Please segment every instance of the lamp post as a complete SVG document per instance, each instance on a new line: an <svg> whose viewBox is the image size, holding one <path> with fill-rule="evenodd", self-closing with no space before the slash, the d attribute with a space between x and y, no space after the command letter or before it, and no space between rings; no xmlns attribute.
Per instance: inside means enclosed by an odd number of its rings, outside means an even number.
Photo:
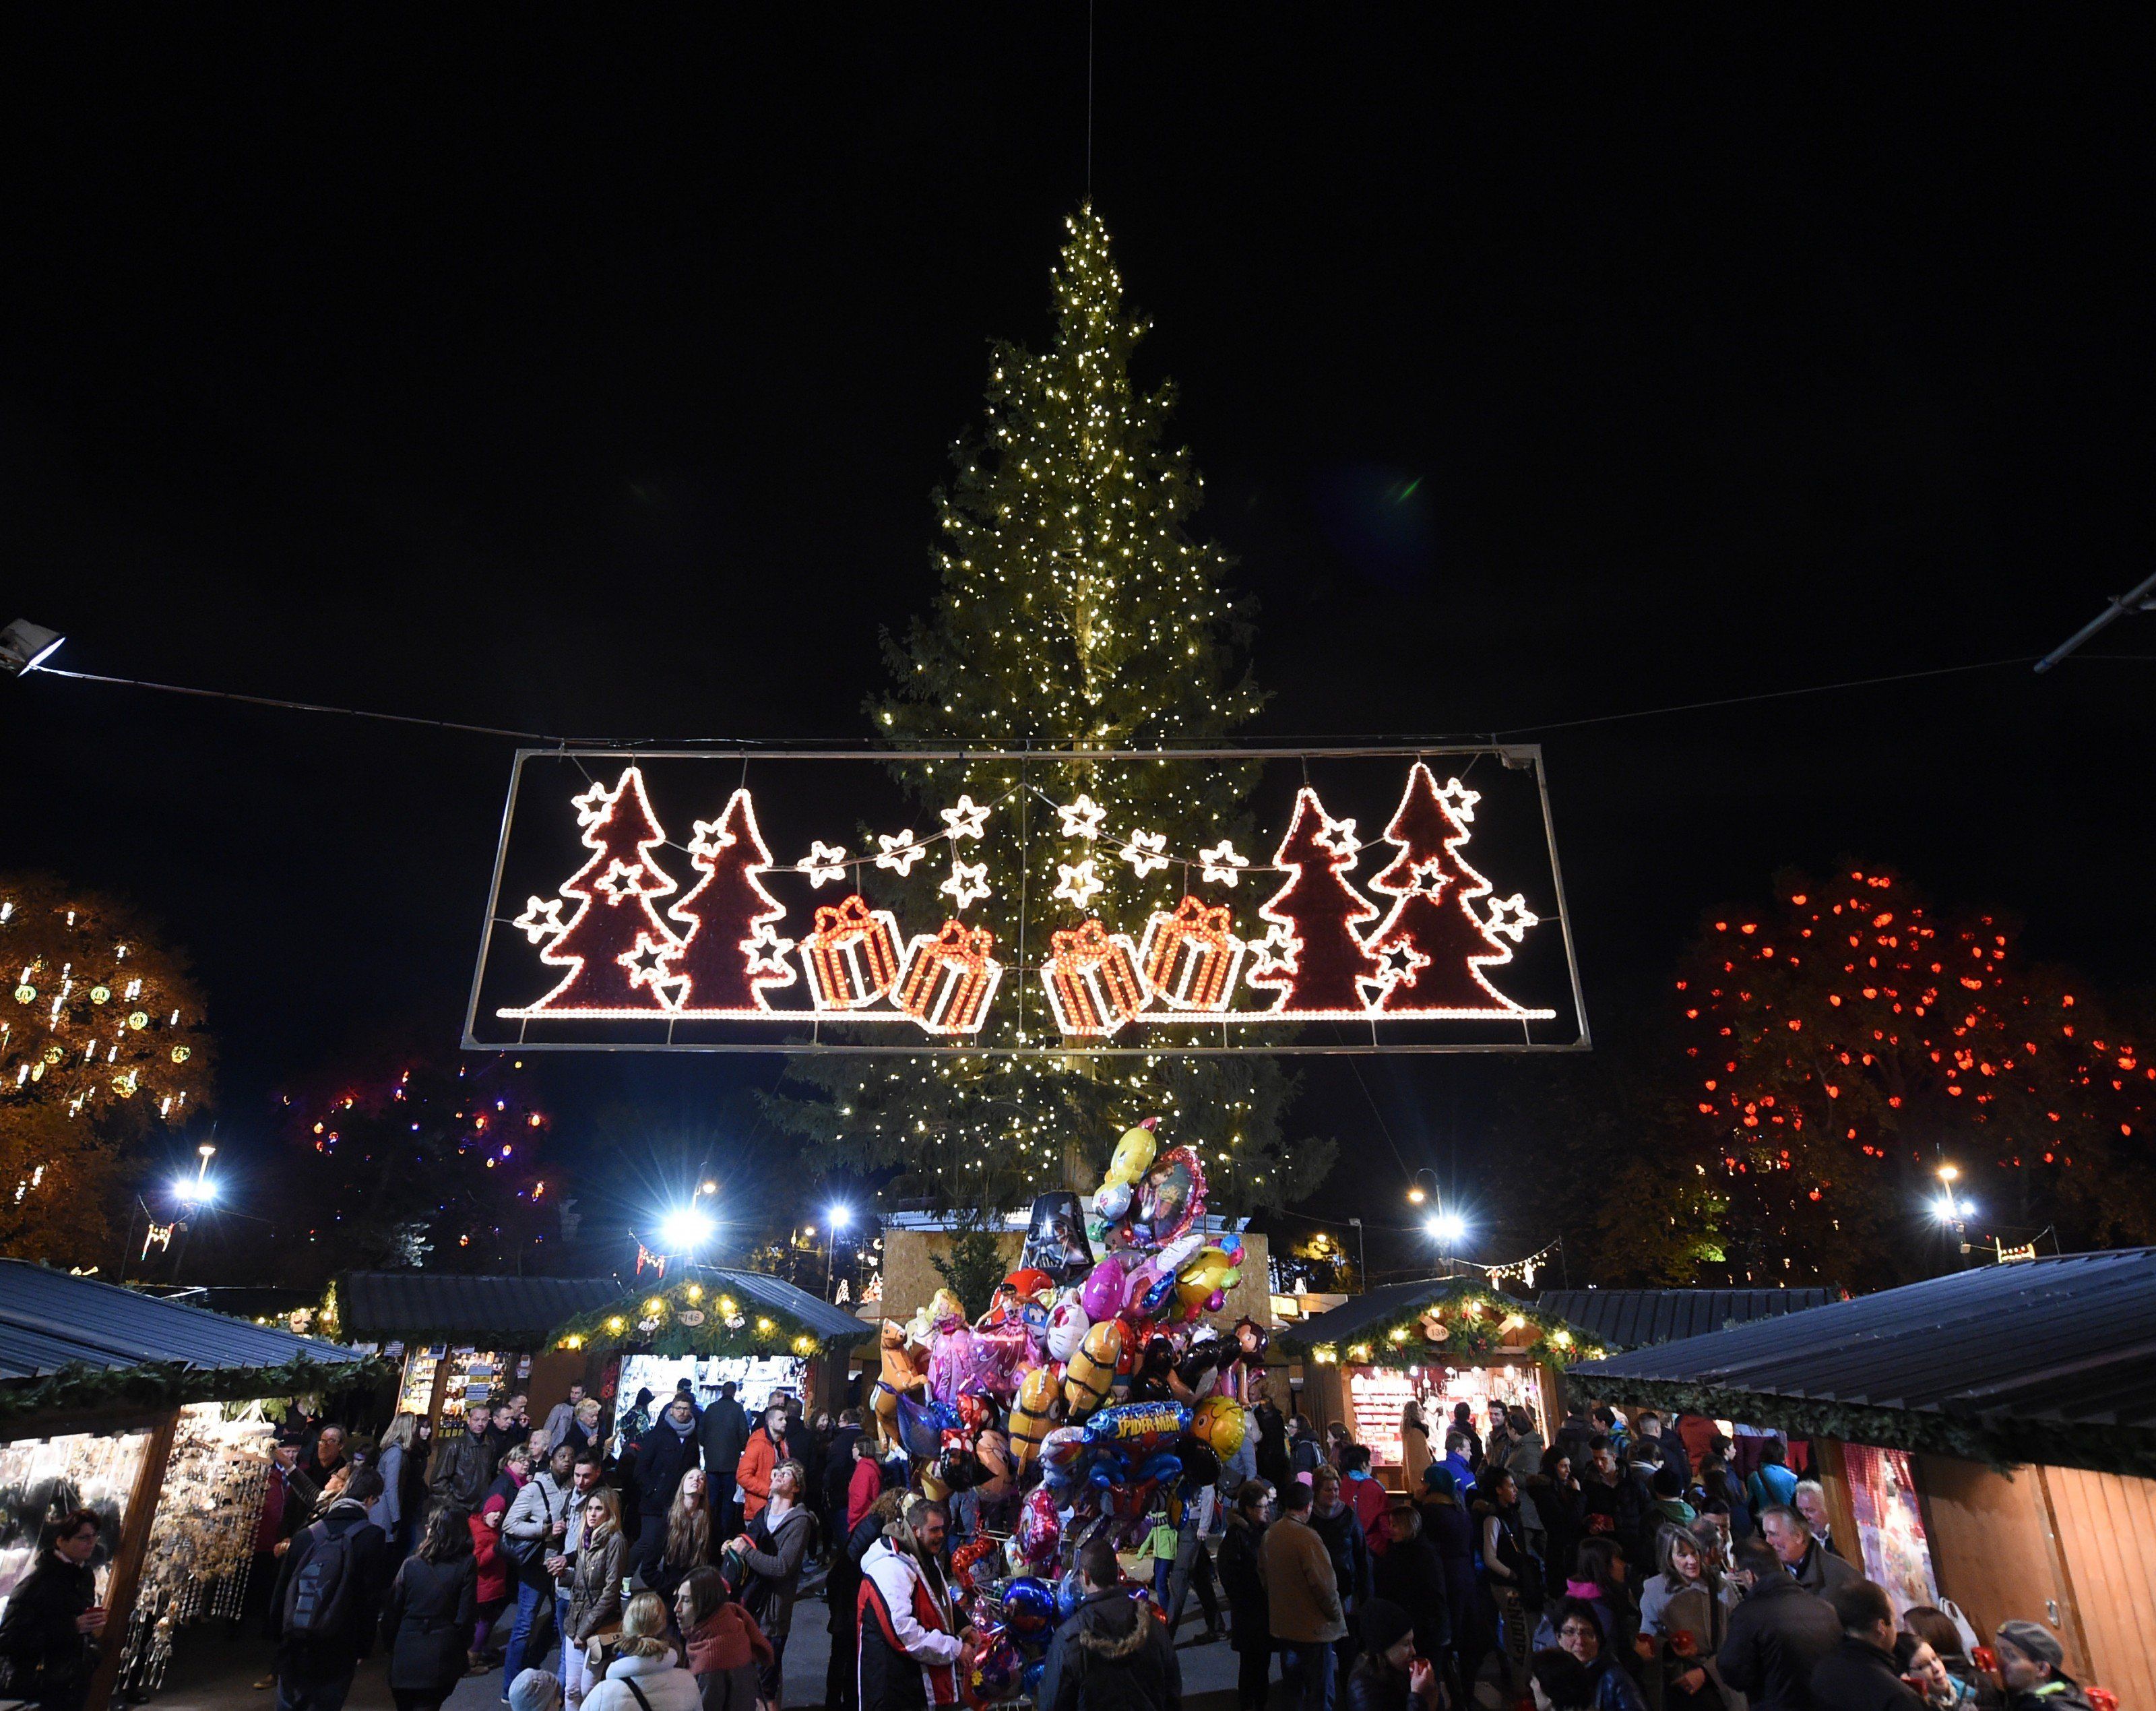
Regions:
<svg viewBox="0 0 2156 1711"><path fill-rule="evenodd" d="M1466 1222L1459 1211L1441 1208L1424 1221L1424 1232L1438 1244L1440 1264L1447 1276L1450 1275L1451 1253L1453 1248L1464 1239L1467 1232Z"/></svg>
<svg viewBox="0 0 2156 1711"><path fill-rule="evenodd" d="M1366 1241L1363 1220L1358 1215L1349 1219L1350 1224L1357 1230L1358 1242L1358 1293L1368 1293L1369 1287L1367 1272L1367 1259Z"/></svg>
<svg viewBox="0 0 2156 1711"><path fill-rule="evenodd" d="M1959 1174L1958 1167L1950 1163L1941 1163L1936 1172L1942 1186L1942 1194L1934 1208L1940 1220L1952 1233L1958 1265L1966 1269L1969 1249L1966 1239L1966 1220L1976 1210L1972 1202L1955 1190Z"/></svg>
<svg viewBox="0 0 2156 1711"><path fill-rule="evenodd" d="M827 1269L825 1299L832 1297L834 1270L834 1251L837 1233L850 1225L852 1215L850 1208L841 1204L832 1206L827 1215Z"/></svg>

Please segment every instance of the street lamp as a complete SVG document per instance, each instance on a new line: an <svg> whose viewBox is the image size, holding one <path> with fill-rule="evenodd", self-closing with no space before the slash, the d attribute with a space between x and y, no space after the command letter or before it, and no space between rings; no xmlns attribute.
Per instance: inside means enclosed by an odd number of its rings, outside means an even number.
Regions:
<svg viewBox="0 0 2156 1711"><path fill-rule="evenodd" d="M713 1237L716 1231L716 1221L696 1206L694 1201L666 1215L660 1223L660 1236L669 1253L691 1259L697 1249Z"/></svg>
<svg viewBox="0 0 2156 1711"><path fill-rule="evenodd" d="M1449 1271L1452 1250L1464 1241L1468 1232L1468 1223L1456 1210L1440 1209L1424 1220L1424 1228L1426 1234L1439 1245L1440 1261Z"/></svg>
<svg viewBox="0 0 2156 1711"><path fill-rule="evenodd" d="M1977 1210L1973 1201L1958 1193L1954 1186L1960 1174L1958 1167L1949 1163L1941 1163L1936 1172L1942 1185L1942 1193L1933 1208L1941 1224L1951 1230L1961 1262L1966 1267L1969 1248L1966 1241L1966 1220Z"/></svg>
<svg viewBox="0 0 2156 1711"><path fill-rule="evenodd" d="M17 676L26 675L38 667L61 645L64 639L61 634L25 619L17 619L0 632L0 667Z"/></svg>
<svg viewBox="0 0 2156 1711"><path fill-rule="evenodd" d="M1359 1292L1367 1293L1369 1288L1367 1273L1367 1258L1365 1238L1363 1221L1359 1216L1350 1217L1349 1223L1357 1230L1358 1242L1358 1269Z"/></svg>
<svg viewBox="0 0 2156 1711"><path fill-rule="evenodd" d="M1405 1196L1409 1204L1420 1206L1438 1195L1437 1174L1434 1169L1424 1167L1414 1173ZM1425 1189L1421 1180L1426 1176L1430 1179L1430 1186Z"/></svg>
<svg viewBox="0 0 2156 1711"><path fill-rule="evenodd" d="M853 1215L850 1208L842 1204L834 1204L828 1210L826 1298L831 1297L834 1268L834 1254L836 1234L850 1225Z"/></svg>
<svg viewBox="0 0 2156 1711"><path fill-rule="evenodd" d="M217 1149L213 1144L204 1143L197 1148L199 1163L196 1177L190 1179L182 1176L173 1184L174 1195L182 1205L191 1208L215 1202L218 1193L218 1184L207 1177L208 1163Z"/></svg>

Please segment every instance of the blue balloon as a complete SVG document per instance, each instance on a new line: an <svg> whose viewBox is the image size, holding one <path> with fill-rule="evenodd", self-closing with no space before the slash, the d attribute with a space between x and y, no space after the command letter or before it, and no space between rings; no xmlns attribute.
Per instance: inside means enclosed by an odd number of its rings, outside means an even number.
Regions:
<svg viewBox="0 0 2156 1711"><path fill-rule="evenodd" d="M1065 1573L1056 1587L1055 1605L1059 1619L1067 1620L1075 1614L1085 1595L1078 1570L1073 1569Z"/></svg>
<svg viewBox="0 0 2156 1711"><path fill-rule="evenodd" d="M1000 1602L1004 1620L1014 1636L1024 1636L1037 1632L1056 1617L1057 1597L1044 1580L1033 1576L1025 1576L1013 1580L1004 1590Z"/></svg>
<svg viewBox="0 0 2156 1711"><path fill-rule="evenodd" d="M1020 1679L1021 1691L1026 1696L1038 1703L1041 1682L1045 1671L1045 1660L1028 1663L1021 1672Z"/></svg>
<svg viewBox="0 0 2156 1711"><path fill-rule="evenodd" d="M1160 1482L1179 1477L1183 1471L1181 1460L1173 1451L1163 1451L1147 1460L1137 1471L1136 1477L1137 1482Z"/></svg>
<svg viewBox="0 0 2156 1711"><path fill-rule="evenodd" d="M902 1393L896 1399L901 1441L910 1455L928 1460L941 1453L942 1432L962 1428L963 1421L955 1407L937 1401L919 1401Z"/></svg>

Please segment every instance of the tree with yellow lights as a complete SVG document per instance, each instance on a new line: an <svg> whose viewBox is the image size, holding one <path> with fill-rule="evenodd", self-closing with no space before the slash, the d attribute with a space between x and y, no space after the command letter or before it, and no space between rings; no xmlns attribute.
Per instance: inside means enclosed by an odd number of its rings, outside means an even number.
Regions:
<svg viewBox="0 0 2156 1711"><path fill-rule="evenodd" d="M982 747L1028 751L1025 759L908 764L901 777L925 803L988 804L978 838L950 844L964 875L940 856L904 875L870 871L870 888L907 923L955 917L990 932L1007 971L979 1042L998 1046L1059 1043L1038 975L1055 933L1076 927L1091 912L1132 921L1172 907L1189 887L1183 862L1118 860L1119 842L1142 835L1183 854L1250 835L1243 805L1256 768L1228 764L1103 765L1089 752L1222 738L1252 718L1263 701L1247 671L1250 621L1224 590L1229 558L1190 532L1202 486L1186 453L1165 439L1174 390L1135 386L1129 362L1147 328L1126 310L1106 227L1089 205L1073 217L1053 280L1056 331L1045 352L993 344L985 423L954 449L955 481L937 494L939 588L930 612L886 647L896 686L867 706L880 736L897 748ZM1040 1060L935 1056L807 1061L767 1107L780 1128L807 1141L822 1169L900 1173L896 1191L963 1210L1016 1206L1042 1189L1088 1183L1125 1127L1159 1114L1166 1141L1198 1148L1222 1210L1286 1202L1309 1191L1331 1164L1330 1143L1283 1141L1280 1118L1293 1086L1274 1058L1258 1053L1214 1059L1094 1058L1078 1053ZM1098 809L1098 838L1086 840L1059 811L1085 798ZM1076 907L1066 871L1090 860L1099 903ZM1174 1037L1154 1021L1147 1040Z"/></svg>
<svg viewBox="0 0 2156 1711"><path fill-rule="evenodd" d="M0 1251L74 1266L109 1266L114 1258L110 1219L121 1205L131 1162L146 1137L162 1126L177 1127L204 1107L209 1093L212 1053L201 999L182 958L124 904L39 875L0 876Z"/></svg>

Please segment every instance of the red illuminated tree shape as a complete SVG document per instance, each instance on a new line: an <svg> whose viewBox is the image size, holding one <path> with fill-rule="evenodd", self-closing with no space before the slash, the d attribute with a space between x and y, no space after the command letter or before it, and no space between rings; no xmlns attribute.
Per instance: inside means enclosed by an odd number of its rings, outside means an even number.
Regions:
<svg viewBox="0 0 2156 1711"><path fill-rule="evenodd" d="M627 768L612 792L599 783L573 799L591 859L559 886L560 894L578 906L566 924L560 923L560 902L534 897L516 922L535 943L552 933L540 960L568 971L555 988L529 1007L530 1012L646 1013L670 1009L666 961L677 948L676 938L657 912L654 902L678 888L649 855L666 837L650 809L639 769Z"/></svg>
<svg viewBox="0 0 2156 1711"><path fill-rule="evenodd" d="M1460 856L1479 794L1451 778L1440 791L1426 765L1418 761L1411 769L1401 800L1383 835L1400 853L1368 884L1396 899L1389 917L1366 940L1386 982L1378 1005L1385 1013L1453 1015L1523 1015L1523 1009L1492 987L1482 971L1512 958L1500 934L1517 938L1537 922L1517 897L1491 905L1486 920L1475 907L1493 886Z"/></svg>
<svg viewBox="0 0 2156 1711"><path fill-rule="evenodd" d="M789 985L798 977L786 957L794 942L778 937L773 927L787 912L763 887L759 876L772 866L772 856L761 835L750 794L746 788L735 790L718 820L696 822L696 838L688 847L693 863L704 876L669 911L670 918L688 928L672 960L672 974L687 979L682 1006L697 1014L769 1013L764 989Z"/></svg>
<svg viewBox="0 0 2156 1711"><path fill-rule="evenodd" d="M1250 946L1253 960L1247 986L1279 989L1275 1013L1318 1015L1363 1015L1369 1006L1361 984L1380 979L1379 963L1355 933L1355 924L1374 918L1379 911L1342 877L1356 863L1358 849L1353 820L1334 820L1327 814L1315 791L1306 785L1298 794L1291 822L1274 857L1275 866L1291 870L1291 876L1257 912L1275 930Z"/></svg>

